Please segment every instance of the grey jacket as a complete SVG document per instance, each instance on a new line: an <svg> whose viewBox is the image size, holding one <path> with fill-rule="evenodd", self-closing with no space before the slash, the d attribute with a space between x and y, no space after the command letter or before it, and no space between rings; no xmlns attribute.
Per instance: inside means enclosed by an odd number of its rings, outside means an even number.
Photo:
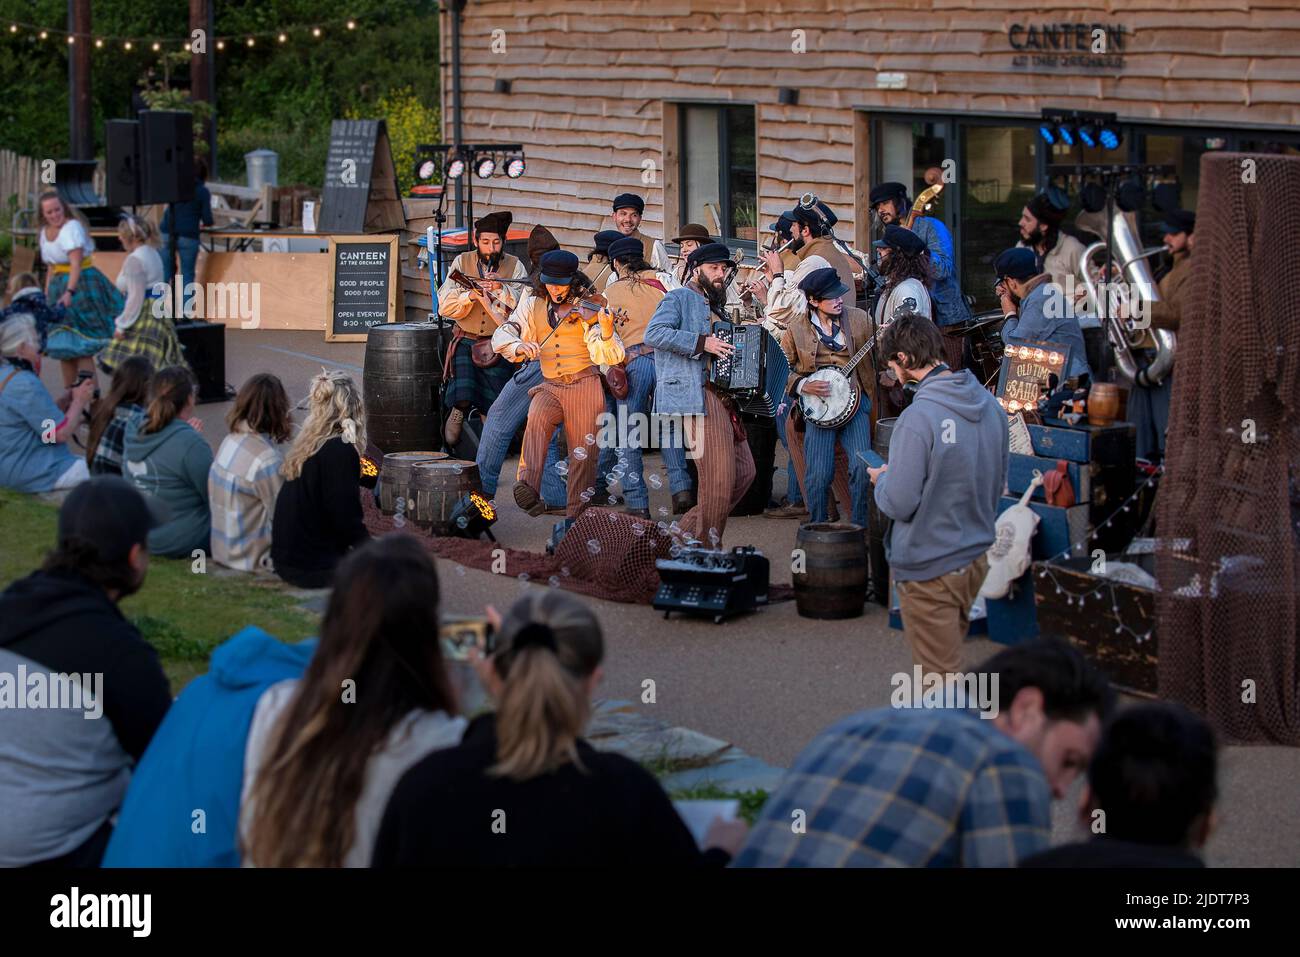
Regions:
<svg viewBox="0 0 1300 957"><path fill-rule="evenodd" d="M656 380L653 413L665 415L705 413L704 389L711 357L703 351L704 340L710 333L713 316L704 297L692 288L683 287L669 291L659 304L646 329L644 341L655 349Z"/></svg>

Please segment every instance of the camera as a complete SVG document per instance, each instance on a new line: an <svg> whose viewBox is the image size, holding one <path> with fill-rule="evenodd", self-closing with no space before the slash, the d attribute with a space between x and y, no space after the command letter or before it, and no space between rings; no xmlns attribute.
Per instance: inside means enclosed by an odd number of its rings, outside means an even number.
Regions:
<svg viewBox="0 0 1300 957"><path fill-rule="evenodd" d="M95 379L95 375L93 371L83 370L78 371L75 384L73 388L79 387L82 382ZM93 398L97 401L100 397L100 391L97 386L93 392Z"/></svg>

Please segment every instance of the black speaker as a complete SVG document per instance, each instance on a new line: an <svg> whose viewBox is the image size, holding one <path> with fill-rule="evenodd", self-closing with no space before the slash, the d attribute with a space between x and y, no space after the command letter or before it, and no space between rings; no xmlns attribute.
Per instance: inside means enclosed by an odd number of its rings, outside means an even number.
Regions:
<svg viewBox="0 0 1300 957"><path fill-rule="evenodd" d="M94 181L98 163L94 160L76 160L67 159L57 161L55 165L55 181L56 191L65 202L78 207L98 207L104 205L104 200L95 192Z"/></svg>
<svg viewBox="0 0 1300 957"><path fill-rule="evenodd" d="M199 403L225 401L228 397L226 386L224 344L225 324L201 321L177 322L176 332L185 357L199 383Z"/></svg>
<svg viewBox="0 0 1300 957"><path fill-rule="evenodd" d="M106 157L106 182L107 204L111 206L135 206L140 204L141 175L140 168L140 125L138 121L124 120L110 120L105 123Z"/></svg>
<svg viewBox="0 0 1300 957"><path fill-rule="evenodd" d="M140 115L141 202L146 204L184 202L194 198L194 170L192 114L181 111L142 111Z"/></svg>

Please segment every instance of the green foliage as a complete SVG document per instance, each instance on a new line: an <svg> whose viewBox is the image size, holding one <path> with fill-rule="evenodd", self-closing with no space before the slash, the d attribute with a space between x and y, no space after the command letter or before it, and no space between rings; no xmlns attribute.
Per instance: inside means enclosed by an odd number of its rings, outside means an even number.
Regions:
<svg viewBox="0 0 1300 957"><path fill-rule="evenodd" d="M674 800L727 800L734 799L740 802L738 813L740 818L752 826L770 796L766 790L753 790L741 792L729 791L716 785L710 785L693 788L676 790L669 795Z"/></svg>
<svg viewBox="0 0 1300 957"><path fill-rule="evenodd" d="M436 142L439 136L440 124L439 109L425 105L409 86L382 95L368 114L365 109L354 107L348 111L348 119L385 119L392 150L401 195L405 195L416 182L414 168L417 145Z"/></svg>
<svg viewBox="0 0 1300 957"><path fill-rule="evenodd" d="M235 183L244 180L244 153L262 147L279 152L280 183L322 186L331 120L349 115L376 117L392 112L390 125L421 141L437 140L438 10L437 0L353 0L337 13L313 0L224 0L216 6L216 35L228 38L284 30L287 42L261 36L254 47L230 39L215 55L217 95L218 178ZM37 41L32 30L13 35L0 28L0 146L36 159L68 155L68 46L60 40ZM116 41L92 52L91 83L97 153L102 156L105 119L134 117L133 95L138 91L153 109L193 109L186 99L189 52L176 49L155 52L143 41L127 52ZM189 36L187 5L173 0L95 0L92 23L95 35L143 38ZM16 21L67 29L67 0L0 0L0 24ZM308 25L324 22L322 37L313 39ZM409 177L411 163L397 160L399 175ZM351 15L357 28L348 32L342 21Z"/></svg>

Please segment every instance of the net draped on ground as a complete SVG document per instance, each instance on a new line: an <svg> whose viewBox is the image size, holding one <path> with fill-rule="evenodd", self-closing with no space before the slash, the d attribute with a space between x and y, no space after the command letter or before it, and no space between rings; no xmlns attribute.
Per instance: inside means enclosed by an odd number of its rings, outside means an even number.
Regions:
<svg viewBox="0 0 1300 957"><path fill-rule="evenodd" d="M585 510L552 555L521 550L485 540L432 536L406 519L401 527L379 510L370 491L361 491L365 525L374 537L397 532L417 535L433 555L470 568L501 573L535 585L561 587L584 595L625 603L650 604L660 582L654 561L670 557L674 539L657 522L594 506ZM785 585L770 585L769 603L793 599L793 588Z"/></svg>
<svg viewBox="0 0 1300 957"><path fill-rule="evenodd" d="M1227 740L1300 745L1300 676L1297 672L1297 544L1300 540L1300 441L1296 421L1300 361L1300 158L1260 154L1215 153L1202 156L1195 237L1192 307L1182 314L1177 346L1165 473L1158 508L1159 693L1204 714Z"/></svg>

